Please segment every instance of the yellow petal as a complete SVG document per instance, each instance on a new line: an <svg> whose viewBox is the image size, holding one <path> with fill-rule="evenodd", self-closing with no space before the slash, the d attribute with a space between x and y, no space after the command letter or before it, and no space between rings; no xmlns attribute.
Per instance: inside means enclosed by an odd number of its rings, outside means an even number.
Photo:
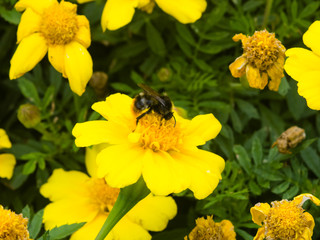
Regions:
<svg viewBox="0 0 320 240"><path fill-rule="evenodd" d="M320 71L311 71L303 74L298 82L298 93L306 99L308 107L315 110L320 110L320 94L319 96L320 88Z"/></svg>
<svg viewBox="0 0 320 240"><path fill-rule="evenodd" d="M45 9L49 7L53 4L58 4L57 0L19 0L15 5L15 9L18 11L23 11L27 8L30 8L37 13L41 15Z"/></svg>
<svg viewBox="0 0 320 240"><path fill-rule="evenodd" d="M260 74L260 73L259 69L254 67L250 65L247 65L246 70L246 74L248 82L250 87L260 89L264 89L268 82L264 75L263 78Z"/></svg>
<svg viewBox="0 0 320 240"><path fill-rule="evenodd" d="M170 197L158 196L154 196L150 194L136 205L134 207L126 216L131 220L136 223L140 225L144 228L151 231L161 231L165 229L170 219L174 218L177 213L177 206L174 200Z"/></svg>
<svg viewBox="0 0 320 240"><path fill-rule="evenodd" d="M86 86L92 75L93 67L92 59L90 55L85 47L79 43L74 41L65 46L65 68L66 74L68 78L71 90L80 96L82 95L85 90Z"/></svg>
<svg viewBox="0 0 320 240"><path fill-rule="evenodd" d="M78 3L81 4L94 1L95 0L77 0Z"/></svg>
<svg viewBox="0 0 320 240"><path fill-rule="evenodd" d="M158 6L165 12L174 17L179 21L184 24L188 23L192 23L199 19L202 15L206 8L207 4L205 0L174 0L176 1L168 0L155 0Z"/></svg>
<svg viewBox="0 0 320 240"><path fill-rule="evenodd" d="M307 223L307 228L311 231L311 235L310 238L312 235L315 224L313 216L309 213L308 212L304 212L303 214L306 219Z"/></svg>
<svg viewBox="0 0 320 240"><path fill-rule="evenodd" d="M3 148L11 148L12 146L12 145L7 134L6 135L6 131L4 129L0 128L0 149Z"/></svg>
<svg viewBox="0 0 320 240"><path fill-rule="evenodd" d="M284 77L283 69L284 61L284 57L280 57L276 63L270 68L267 71L268 75L270 76L271 80L269 81L268 88L273 91L278 91L281 81L282 77ZM266 73L262 73L262 79L264 74ZM267 75L266 78L267 79L268 79Z"/></svg>
<svg viewBox="0 0 320 240"><path fill-rule="evenodd" d="M194 192L194 196L198 199L202 199L206 197L211 194L218 184L221 177L221 172L223 171L225 164L224 160L219 156L213 153L206 151L198 149L188 150L185 149L180 152L172 152L171 155L178 163L180 167L178 168L183 168L184 174L183 179L190 179L190 184L189 189Z"/></svg>
<svg viewBox="0 0 320 240"><path fill-rule="evenodd" d="M17 43L20 43L21 40L26 37L35 32L39 31L41 19L41 16L33 11L31 8L29 8L22 14L20 24L18 25L17 36Z"/></svg>
<svg viewBox="0 0 320 240"><path fill-rule="evenodd" d="M0 154L0 177L4 178L11 179L11 178L13 174L14 167L16 163L16 160L14 155L13 154L9 154L5 153L6 154Z"/></svg>
<svg viewBox="0 0 320 240"><path fill-rule="evenodd" d="M171 193L178 193L186 189L190 184L190 176L187 175L184 170L185 166L180 167L175 158L166 152L160 151L154 152L150 149L146 149L143 158L143 177L145 182L147 186L153 194L165 196Z"/></svg>
<svg viewBox="0 0 320 240"><path fill-rule="evenodd" d="M44 197L48 198L52 201L57 201L66 198L66 197L79 196L85 195L84 183L90 178L87 175L81 172L77 171L65 171L62 169L55 169L53 173L48 180L49 181L40 187L40 192Z"/></svg>
<svg viewBox="0 0 320 240"><path fill-rule="evenodd" d="M193 118L186 127L184 131L185 136L184 141L193 143L193 146L196 146L205 144L205 142L210 140L216 137L220 131L222 127L222 126L218 120L212 115L214 114L208 114L204 115L199 115Z"/></svg>
<svg viewBox="0 0 320 240"><path fill-rule="evenodd" d="M224 237L225 235L226 240L236 240L236 233L235 233L233 224L228 220L223 220L218 224L221 226L221 230L222 230Z"/></svg>
<svg viewBox="0 0 320 240"><path fill-rule="evenodd" d="M319 44L320 40L320 21L314 21L316 22L312 23L307 31L303 36L303 41L305 45L312 49L313 52L319 56L320 56L320 48Z"/></svg>
<svg viewBox="0 0 320 240"><path fill-rule="evenodd" d="M63 74L64 77L66 77L65 68L65 62L64 64L65 56L65 46L61 45L56 45L54 46L50 46L48 49L48 58L53 67L59 72Z"/></svg>
<svg viewBox="0 0 320 240"><path fill-rule="evenodd" d="M76 146L81 147L85 147L102 143L104 143L108 142L108 138L112 129L111 130L110 125L107 121L101 120L98 120L94 121L90 121L82 123L77 123L73 129L72 131L73 137L74 135L76 139L75 142Z"/></svg>
<svg viewBox="0 0 320 240"><path fill-rule="evenodd" d="M264 240L265 238L265 229L266 228L262 227L258 229L257 233L254 238L253 240Z"/></svg>
<svg viewBox="0 0 320 240"><path fill-rule="evenodd" d="M34 33L27 37L22 40L18 46L10 62L11 64L9 75L10 79L15 79L20 77L27 72L33 69L38 62L44 57L46 53L48 48L45 40L40 33Z"/></svg>
<svg viewBox="0 0 320 240"><path fill-rule="evenodd" d="M267 203L257 203L255 206L250 209L250 210L252 217L252 221L257 224L261 226L263 221L265 220L266 216L269 212L270 208L270 205Z"/></svg>
<svg viewBox="0 0 320 240"><path fill-rule="evenodd" d="M106 98L106 100L95 103L92 105L92 109L99 113L100 114L106 119L109 121L120 124L122 128L129 129L130 133L135 128L136 122L136 116L133 110L133 99L128 96L124 94L116 93L118 94L113 94ZM118 128L117 131L119 130Z"/></svg>
<svg viewBox="0 0 320 240"><path fill-rule="evenodd" d="M75 40L77 41L85 47L87 48L90 46L91 42L91 36L89 22L87 18L85 16L81 15L77 17L79 28L77 34L76 32Z"/></svg>
<svg viewBox="0 0 320 240"><path fill-rule="evenodd" d="M291 48L286 51L286 56L288 57L285 63L284 68L289 75L294 79L298 81L301 79L301 75L308 71L315 71L320 69L320 56L319 56L315 54L311 51L301 48Z"/></svg>
<svg viewBox="0 0 320 240"><path fill-rule="evenodd" d="M138 5L138 0L108 0L106 3L102 14L101 23L103 31L107 30L105 29L111 30L115 30L120 28L131 22L132 19L135 11L135 9Z"/></svg>
<svg viewBox="0 0 320 240"><path fill-rule="evenodd" d="M97 157L98 171L98 177L105 177L107 184L112 187L121 188L130 185L134 183L138 180L141 175L142 167L142 161L143 153L144 149L131 145L122 144L108 147L103 150L99 153Z"/></svg>
<svg viewBox="0 0 320 240"><path fill-rule="evenodd" d="M109 146L111 146L108 144L99 144L94 146L91 148L87 147L86 150L85 159L85 163L87 171L91 177L96 178L98 178L97 173L97 169L98 167L96 161L97 156L100 151Z"/></svg>
<svg viewBox="0 0 320 240"><path fill-rule="evenodd" d="M298 205L302 206L303 205L305 201L310 200L315 204L318 206L320 206L320 200L316 197L311 194L307 194L309 193L305 194L301 194L295 197L293 201L294 202Z"/></svg>
<svg viewBox="0 0 320 240"><path fill-rule="evenodd" d="M229 65L229 69L233 77L238 78L244 75L245 73L245 67L247 63L247 59L246 57L242 55L243 56L238 57L234 62Z"/></svg>

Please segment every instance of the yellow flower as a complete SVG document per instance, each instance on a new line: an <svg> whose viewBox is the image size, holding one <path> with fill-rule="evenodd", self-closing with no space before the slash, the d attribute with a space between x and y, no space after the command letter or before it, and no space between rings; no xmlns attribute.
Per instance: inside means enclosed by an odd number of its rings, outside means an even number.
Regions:
<svg viewBox="0 0 320 240"><path fill-rule="evenodd" d="M13 154L3 153L4 154L0 154L0 177L4 178L11 179L11 178L13 174L14 167L16 163L16 160ZM0 128L0 149L5 148L11 148L12 145L5 131L5 130Z"/></svg>
<svg viewBox="0 0 320 240"><path fill-rule="evenodd" d="M319 42L320 28L320 21L315 21L309 28L303 36L303 43L313 51L302 48L293 48L289 49L286 53L287 57L284 68L289 75L298 82L298 93L306 99L308 106L312 109L316 110L320 110L320 99L319 95L320 89L320 46Z"/></svg>
<svg viewBox="0 0 320 240"><path fill-rule="evenodd" d="M234 42L241 40L244 53L231 64L230 63L229 68L233 77L238 78L246 74L247 79L251 88L264 89L267 84L270 90L277 91L281 82L281 78L284 76L283 69L285 58L285 48L278 39L276 39L274 33L270 33L266 30L261 31L256 31L253 36L245 36L242 34L236 34L233 38ZM268 77L271 79L268 85Z"/></svg>
<svg viewBox="0 0 320 240"><path fill-rule="evenodd" d="M93 104L92 108L109 121L101 120L77 123L72 132L76 138L75 142L78 147L84 147L102 143L111 143L98 154L97 160L99 177L104 177L110 186L121 188L135 183L142 175L147 186L155 195L167 195L171 193L178 193L188 188L192 190L196 198L201 199L207 197L218 185L225 163L221 157L213 153L196 148L217 135L221 128L221 124L212 114L200 115L195 117L191 120L184 119L175 113L174 114L176 121L172 118L168 120L163 119L160 115L154 112L147 114L136 123L136 118L141 114L133 110L133 99L126 95L120 94L112 94L104 101Z"/></svg>
<svg viewBox="0 0 320 240"><path fill-rule="evenodd" d="M192 23L199 19L205 10L207 5L206 0L143 0L107 0L107 1L102 14L101 23L104 32L107 28L109 30L115 30L120 28L130 23L133 17L136 8L138 8L149 13L151 13L155 4L155 3L165 12L174 17L179 21L184 24L188 23ZM78 0L78 2L86 2L89 0Z"/></svg>
<svg viewBox="0 0 320 240"><path fill-rule="evenodd" d="M312 195L310 194L302 194L294 198L295 199L291 201L285 200L279 201L275 201L271 203L272 207L267 203L259 203L252 207L250 211L251 213L253 222L263 227L259 228L254 240L272 239L283 240L311 240L315 223L313 217L309 213L305 212L302 206L305 201L309 199L319 206L320 204L320 200Z"/></svg>
<svg viewBox="0 0 320 240"><path fill-rule="evenodd" d="M45 224L45 228L50 230L56 226L67 224L86 222L86 224L71 236L71 240L86 240L95 239L113 206L119 194L119 189L108 186L104 179L97 178L96 173L96 159L97 153L104 147L96 146L91 149L87 149L86 160L86 166L91 177L79 171L65 171L61 169L56 169L48 180L48 182L41 187L40 191L42 195L50 199L53 202L46 206L44 210L43 220ZM177 207L175 202L171 197L155 196L151 194L142 200L121 219L105 239L112 240L148 240L152 238L148 231L161 231L166 228L168 221L176 215L177 211Z"/></svg>
<svg viewBox="0 0 320 240"><path fill-rule="evenodd" d="M16 3L15 7L17 11L24 11L17 32L17 39L18 47L11 60L11 65L9 75L10 79L15 79L20 77L35 67L36 64L48 53L48 58L53 67L66 78L68 78L71 90L81 96L85 90L86 85L92 74L92 60L90 55L87 50L91 42L89 22L85 16L75 14L78 6L62 0L59 4L56 0L21 0Z"/></svg>
<svg viewBox="0 0 320 240"><path fill-rule="evenodd" d="M17 214L9 210L4 209L0 204L0 239L7 240L29 240L29 232L27 226L28 222L28 218L23 218L22 214Z"/></svg>
<svg viewBox="0 0 320 240"><path fill-rule="evenodd" d="M234 232L234 228L233 224L229 221L228 220L224 220L219 223L214 222L212 216L208 216L206 220L204 217L196 219L196 227L190 232L189 237L185 236L184 240L204 240L215 239L232 240L236 240L236 233Z"/></svg>

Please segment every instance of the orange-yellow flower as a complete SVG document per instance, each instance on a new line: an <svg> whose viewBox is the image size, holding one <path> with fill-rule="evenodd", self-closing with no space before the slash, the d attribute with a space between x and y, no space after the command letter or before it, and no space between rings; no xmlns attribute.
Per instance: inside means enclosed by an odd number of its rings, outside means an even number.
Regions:
<svg viewBox="0 0 320 240"><path fill-rule="evenodd" d="M136 118L141 114L134 111L133 106L134 100L127 95L119 94L110 95L105 101L95 103L92 108L103 116L108 121L102 120L77 123L72 132L76 138L75 142L78 147L82 147L104 143L110 143L97 155L98 177L104 177L110 186L121 188L137 182L141 175L149 189L156 195L167 195L171 193L178 193L188 188L194 192L195 197L199 199L207 197L218 185L224 166L224 160L215 154L196 147L217 136L221 128L221 124L212 114L200 115L190 120L185 119L174 113L175 119L164 120L161 115L154 112L147 114L136 123Z"/></svg>
<svg viewBox="0 0 320 240"><path fill-rule="evenodd" d="M11 65L9 75L10 79L15 79L20 77L34 68L37 63L48 53L48 58L53 67L65 77L68 78L71 90L77 94L82 95L89 80L92 74L92 60L90 55L87 50L91 42L89 22L85 16L75 14L77 10L77 5L62 0L59 4L56 0L20 0L15 5L16 11L24 11L21 18L17 33L17 43L19 44L11 60Z"/></svg>
<svg viewBox="0 0 320 240"><path fill-rule="evenodd" d="M13 175L14 167L16 163L15 155L7 153L3 153L1 154L0 155L0 177L4 178L11 179L12 175ZM0 149L5 148L11 148L12 145L5 131L5 130L0 128Z"/></svg>
<svg viewBox="0 0 320 240"><path fill-rule="evenodd" d="M250 87L260 89L264 89L267 84L270 90L277 91L281 82L281 78L284 76L283 69L285 58L285 48L278 39L276 39L274 33L270 33L266 30L261 31L256 31L253 36L246 36L242 34L236 34L233 38L234 41L242 40L242 46L244 51L242 55L235 60L229 67L230 70L233 77L238 78L246 74L247 79ZM268 78L270 78L269 85L268 82Z"/></svg>
<svg viewBox="0 0 320 240"><path fill-rule="evenodd" d="M0 205L0 239L3 240L29 240L29 232L27 226L28 222L28 218L23 218L22 214L17 214L9 210L4 209L2 205Z"/></svg>
<svg viewBox="0 0 320 240"><path fill-rule="evenodd" d="M42 195L50 199L53 202L46 206L44 210L43 220L45 224L45 227L48 231L56 226L75 223L86 222L84 226L71 235L71 240L94 240L109 214L118 196L120 189L110 187L106 183L104 179L97 178L96 171L97 166L95 161L98 153L104 146L98 145L86 151L86 163L87 169L91 177L79 171L65 171L61 169L56 169L48 180L48 182L41 187L40 191ZM176 215L177 209L175 202L171 197L157 196L150 194L130 210L116 225L105 240L150 240L151 236L147 231L161 231L166 228L168 221Z"/></svg>
<svg viewBox="0 0 320 240"><path fill-rule="evenodd" d="M184 240L207 240L212 239L231 240L236 240L236 233L235 233L233 224L228 220L224 220L218 223L213 221L213 217L208 215L206 220L204 217L196 219L196 227L192 230L188 236L189 237L185 236Z"/></svg>
<svg viewBox="0 0 320 240"><path fill-rule="evenodd" d="M285 200L279 201L275 201L271 203L272 207L267 203L257 203L255 206L251 208L252 220L257 224L263 227L259 228L254 240L272 239L287 240L311 240L313 233L313 229L315 224L313 217L309 213L305 212L302 206L305 201L309 199L319 206L320 204L320 200L312 195L310 194L301 194L293 199L292 201Z"/></svg>
<svg viewBox="0 0 320 240"><path fill-rule="evenodd" d="M306 99L308 106L312 109L316 110L320 110L320 99L319 95L320 91L320 46L319 42L320 30L320 21L316 21L312 23L307 31L303 36L303 43L313 51L302 48L291 48L286 52L287 58L284 68L289 75L298 82L298 93Z"/></svg>

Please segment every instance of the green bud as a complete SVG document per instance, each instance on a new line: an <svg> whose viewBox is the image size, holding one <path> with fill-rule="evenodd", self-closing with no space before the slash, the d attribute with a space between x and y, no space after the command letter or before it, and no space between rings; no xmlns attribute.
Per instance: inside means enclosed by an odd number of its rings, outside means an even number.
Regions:
<svg viewBox="0 0 320 240"><path fill-rule="evenodd" d="M170 69L164 67L160 69L157 74L158 77L161 82L165 82L169 81L171 77L171 73Z"/></svg>
<svg viewBox="0 0 320 240"><path fill-rule="evenodd" d="M41 120L41 116L40 111L37 106L28 103L26 104L20 105L19 109L18 110L18 118L21 123L27 128L32 128L36 126Z"/></svg>

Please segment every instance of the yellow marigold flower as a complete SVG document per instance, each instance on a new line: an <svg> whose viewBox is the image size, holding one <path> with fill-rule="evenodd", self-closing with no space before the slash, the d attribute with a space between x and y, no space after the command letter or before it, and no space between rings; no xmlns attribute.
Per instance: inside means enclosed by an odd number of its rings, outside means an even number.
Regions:
<svg viewBox="0 0 320 240"><path fill-rule="evenodd" d="M196 220L196 227L190 232L189 237L185 236L184 240L207 240L211 239L232 240L236 240L236 233L235 233L233 224L228 220L224 220L219 223L214 222L212 216L207 216L207 220L203 217Z"/></svg>
<svg viewBox="0 0 320 240"><path fill-rule="evenodd" d="M120 28L130 23L133 17L136 8L138 8L149 13L151 13L156 3L162 10L175 18L182 23L186 24L188 23L192 23L199 19L205 10L207 5L206 0L174 0L176 1L168 0L107 0L107 1L102 14L101 23L104 32L107 28L109 30L115 30ZM78 2L86 2L89 0L78 0Z"/></svg>
<svg viewBox="0 0 320 240"><path fill-rule="evenodd" d="M293 48L289 49L286 53L287 59L284 68L289 75L298 82L298 93L306 99L308 106L312 109L316 110L320 110L320 99L319 95L320 89L320 46L319 42L320 28L320 21L315 21L309 28L303 36L303 41L305 45L311 49L311 51L303 48Z"/></svg>
<svg viewBox="0 0 320 240"><path fill-rule="evenodd" d="M27 226L28 222L28 218L23 218L22 214L17 214L9 210L4 209L0 204L0 239L7 240L29 240L29 232Z"/></svg>
<svg viewBox="0 0 320 240"><path fill-rule="evenodd" d="M311 240L315 223L313 217L309 213L305 212L302 206L305 201L309 199L319 206L320 204L320 200L312 195L310 194L301 194L293 199L292 201L285 200L279 201L275 201L271 203L272 207L267 203L259 203L252 207L250 211L251 213L253 222L263 227L259 228L254 240L272 239L283 240Z"/></svg>
<svg viewBox="0 0 320 240"><path fill-rule="evenodd" d="M48 58L53 67L66 78L68 78L71 90L81 96L85 90L86 85L92 74L92 60L90 55L87 50L91 43L90 30L89 22L85 16L75 14L77 10L77 5L62 0L59 4L56 0L43 0L39 1L29 0L21 0L16 3L15 7L17 11L24 11L17 32L17 43L19 44L11 60L11 65L9 75L10 79L15 79L20 77L27 72L34 68L37 63L48 53Z"/></svg>
<svg viewBox="0 0 320 240"><path fill-rule="evenodd" d="M13 154L3 153L4 154L0 154L0 177L4 178L11 179L16 161L15 157ZM5 130L0 128L0 149L5 148L11 148L12 145L5 131Z"/></svg>
<svg viewBox="0 0 320 240"><path fill-rule="evenodd" d="M236 59L233 63L229 65L229 68L233 77L238 78L246 74L247 79L250 87L260 89L264 89L267 84L270 90L277 91L281 82L281 78L284 76L283 69L285 58L285 48L277 38L275 38L275 33L270 33L266 30L261 31L256 31L253 36L246 36L242 34L237 34L232 38L236 42L240 40L242 41L242 46L244 51L242 55ZM271 79L268 85L268 77Z"/></svg>
<svg viewBox="0 0 320 240"><path fill-rule="evenodd" d="M141 113L134 112L133 107L134 100L125 94L112 94L103 101L93 104L92 108L109 121L102 120L92 121L76 124L72 133L76 138L75 142L78 147L84 147L102 143L111 143L98 154L97 160L99 177L104 177L110 186L120 188L136 183L142 174L147 187L156 195L167 195L171 193L178 193L188 188L194 192L195 197L199 199L207 197L215 189L221 178L221 173L224 168L224 160L219 156L210 152L198 149L197 146L202 145L207 141L217 136L221 128L221 124L212 114L200 115L190 120L184 119L175 113L176 124L174 118L167 120L155 112L147 114L136 123L136 119Z"/></svg>
<svg viewBox="0 0 320 240"><path fill-rule="evenodd" d="M44 210L43 220L45 224L45 228L50 230L56 226L75 223L86 222L86 224L71 236L71 240L94 240L109 214L118 196L120 190L107 185L104 179L97 178L96 171L97 166L95 161L97 154L104 147L99 145L87 150L86 157L86 166L91 177L79 171L65 171L61 169L56 169L48 180L48 182L41 187L40 193L52 201ZM177 211L177 207L175 202L171 197L157 196L150 194L130 210L115 226L105 239L112 240L123 240L127 239L134 240L148 240L152 237L147 231L161 231L166 228L168 221L176 215Z"/></svg>

